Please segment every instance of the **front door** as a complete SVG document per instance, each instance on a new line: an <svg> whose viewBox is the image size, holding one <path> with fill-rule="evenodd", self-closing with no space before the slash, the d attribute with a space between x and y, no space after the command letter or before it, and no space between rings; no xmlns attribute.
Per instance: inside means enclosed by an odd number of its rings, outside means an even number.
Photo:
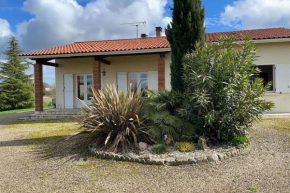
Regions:
<svg viewBox="0 0 290 193"><path fill-rule="evenodd" d="M93 75L85 75L81 74L83 75L76 75L76 99L77 97L76 103L76 107L79 108L85 106L80 102L83 101L87 104L90 105L91 105L91 100L93 96L92 89L91 89L93 86ZM80 101L77 99L79 99L82 101Z"/></svg>

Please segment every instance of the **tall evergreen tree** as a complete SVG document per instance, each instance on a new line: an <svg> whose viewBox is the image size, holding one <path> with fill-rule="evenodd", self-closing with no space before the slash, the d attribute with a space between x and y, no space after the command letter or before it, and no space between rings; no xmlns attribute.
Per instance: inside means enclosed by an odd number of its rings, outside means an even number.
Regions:
<svg viewBox="0 0 290 193"><path fill-rule="evenodd" d="M184 55L195 50L195 46L196 42L200 41L204 41L206 37L205 32L204 22L205 14L204 7L202 8L201 4L201 0L174 0L174 4L172 18L172 22L167 26L166 33L167 38L170 43L172 52L171 75L171 82L172 90L177 91L184 91L184 86L182 78L182 60Z"/></svg>
<svg viewBox="0 0 290 193"><path fill-rule="evenodd" d="M15 37L11 37L7 51L3 52L6 57L6 63L0 63L0 110L7 110L14 109L29 108L33 106L33 92L32 75L28 75L24 72L29 68L29 63L21 61L18 55L24 52L19 49L18 41Z"/></svg>

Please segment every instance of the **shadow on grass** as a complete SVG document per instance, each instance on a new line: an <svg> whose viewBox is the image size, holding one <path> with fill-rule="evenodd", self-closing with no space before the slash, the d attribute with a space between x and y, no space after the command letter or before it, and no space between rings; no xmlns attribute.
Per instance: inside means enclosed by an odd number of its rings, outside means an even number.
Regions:
<svg viewBox="0 0 290 193"><path fill-rule="evenodd" d="M23 139L19 139L7 141L0 141L0 147L6 147L25 146L30 148L32 153L36 154L38 156L43 159L58 159L67 158L67 161L72 160L76 161L81 160L87 160L90 155L88 151L89 138L88 134L80 133L81 134L71 135L50 136L46 137L34 137Z"/></svg>

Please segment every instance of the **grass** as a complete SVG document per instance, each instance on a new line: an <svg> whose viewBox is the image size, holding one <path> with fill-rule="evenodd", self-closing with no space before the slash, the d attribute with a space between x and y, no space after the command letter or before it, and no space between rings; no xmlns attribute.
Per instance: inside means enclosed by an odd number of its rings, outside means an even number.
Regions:
<svg viewBox="0 0 290 193"><path fill-rule="evenodd" d="M263 119L262 121L259 121L255 122L254 126L263 127L267 127L276 129L283 132L290 133L290 119L282 118L270 119L271 118L267 119Z"/></svg>
<svg viewBox="0 0 290 193"><path fill-rule="evenodd" d="M63 156L60 154L70 154L73 149L77 154L78 149L75 149L72 147L78 139L77 137L71 137L82 131L79 126L74 119L67 119L65 120L54 120L34 122L33 121L21 122L5 126L6 129L11 129L11 132L16 132L20 137L23 144L28 146L34 150L40 153L44 156L48 158L53 158L59 156Z"/></svg>
<svg viewBox="0 0 290 193"><path fill-rule="evenodd" d="M257 190L255 187L251 186L250 185L247 189L252 192L256 192Z"/></svg>
<svg viewBox="0 0 290 193"><path fill-rule="evenodd" d="M4 111L0 111L0 115L8 114L17 113L27 112L34 111L34 107L32 108L20 109L10 110ZM43 97L44 110L45 109L51 109L55 107L50 103L52 102L52 98L50 97L44 96L46 97Z"/></svg>

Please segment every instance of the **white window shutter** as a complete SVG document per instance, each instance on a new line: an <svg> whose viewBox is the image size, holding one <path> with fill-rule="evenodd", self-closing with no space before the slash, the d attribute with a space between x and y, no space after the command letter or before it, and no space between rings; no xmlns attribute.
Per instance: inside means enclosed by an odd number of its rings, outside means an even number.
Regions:
<svg viewBox="0 0 290 193"><path fill-rule="evenodd" d="M117 83L118 93L121 89L126 96L127 93L128 86L127 79L127 72L117 72Z"/></svg>
<svg viewBox="0 0 290 193"><path fill-rule="evenodd" d="M64 99L65 109L72 108L73 108L74 99L73 88L73 74L64 74Z"/></svg>
<svg viewBox="0 0 290 193"><path fill-rule="evenodd" d="M290 93L290 74L289 76L290 70L290 64L278 64L280 65L276 65L276 72L274 78L275 76L276 83L274 80L274 84L276 84L276 93Z"/></svg>
<svg viewBox="0 0 290 193"><path fill-rule="evenodd" d="M148 74L148 88L149 90L153 90L158 91L158 72L156 71L149 71Z"/></svg>

